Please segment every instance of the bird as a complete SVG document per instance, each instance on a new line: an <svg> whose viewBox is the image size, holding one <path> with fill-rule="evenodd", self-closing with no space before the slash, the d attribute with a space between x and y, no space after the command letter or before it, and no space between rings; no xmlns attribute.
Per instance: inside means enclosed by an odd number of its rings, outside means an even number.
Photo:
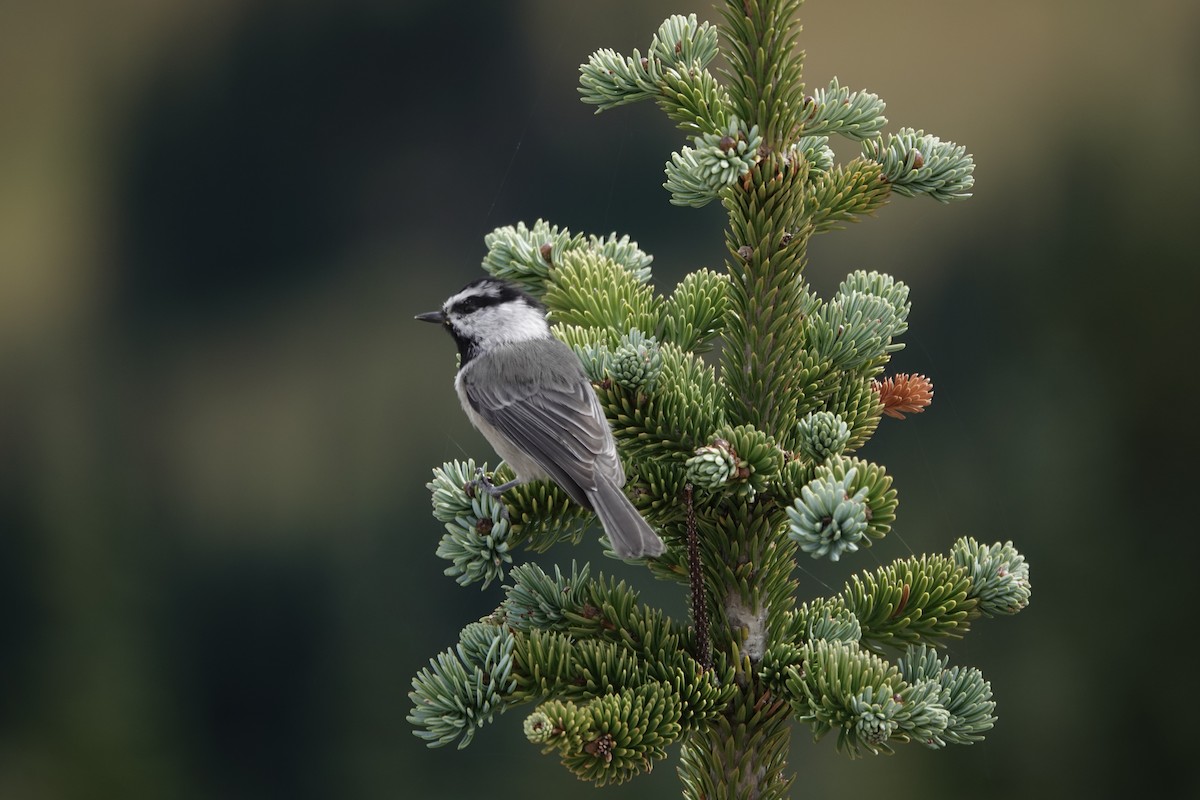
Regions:
<svg viewBox="0 0 1200 800"><path fill-rule="evenodd" d="M611 429L590 382L575 351L552 335L545 307L537 298L510 282L489 276L474 280L444 301L441 310L415 315L416 320L442 325L457 343L461 361L453 384L465 414L517 476L513 480L495 487L480 472L475 482L497 498L512 486L534 480L551 479L579 505L596 513L617 556L627 559L662 556L665 544L621 490L627 480Z"/></svg>

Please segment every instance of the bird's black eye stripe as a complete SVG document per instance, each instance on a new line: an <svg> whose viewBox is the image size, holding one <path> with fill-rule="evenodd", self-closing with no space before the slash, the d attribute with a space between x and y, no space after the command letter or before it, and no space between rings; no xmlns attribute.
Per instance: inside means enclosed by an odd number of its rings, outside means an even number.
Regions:
<svg viewBox="0 0 1200 800"><path fill-rule="evenodd" d="M478 294L469 296L455 303L450 307L449 312L457 314L469 314L484 308L497 305L514 300L521 297L521 293L508 287L502 287L496 293Z"/></svg>
<svg viewBox="0 0 1200 800"><path fill-rule="evenodd" d="M471 294L453 304L445 310L449 313L459 315L467 315L484 308L514 301L522 300L531 307L542 310L543 306L538 300L511 284L491 278L482 278L471 282L463 290L477 289L479 293Z"/></svg>
<svg viewBox="0 0 1200 800"><path fill-rule="evenodd" d="M450 307L449 311L454 314L463 315L472 313L482 308L495 305L502 301L499 297L480 295L473 295L457 302Z"/></svg>

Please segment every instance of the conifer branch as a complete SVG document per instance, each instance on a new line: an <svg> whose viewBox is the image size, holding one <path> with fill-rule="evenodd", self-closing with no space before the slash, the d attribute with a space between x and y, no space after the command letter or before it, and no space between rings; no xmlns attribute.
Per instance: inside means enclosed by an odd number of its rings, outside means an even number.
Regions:
<svg viewBox="0 0 1200 800"><path fill-rule="evenodd" d="M827 88L817 90L811 97L805 98L805 113L803 119L803 131L806 136L825 136L836 134L858 142L875 137L888 122L883 115L885 104L876 94L863 91L855 91L842 87L835 76Z"/></svg>
<svg viewBox="0 0 1200 800"><path fill-rule="evenodd" d="M890 199L891 186L884 177L882 168L878 163L861 159L857 159L847 164L833 166L815 177L812 192L808 200L807 216L814 232L820 233L841 227L843 223L853 222L883 206Z"/></svg>
<svg viewBox="0 0 1200 800"><path fill-rule="evenodd" d="M864 156L881 164L883 176L891 185L894 192L908 196L926 194L942 203L969 198L974 181L973 175L974 163L963 147L911 128L903 128L896 134L890 135L885 139L868 139L863 142Z"/></svg>
<svg viewBox="0 0 1200 800"><path fill-rule="evenodd" d="M860 622L864 644L876 650L886 645L898 645L922 643L935 644L947 637L960 638L966 632L973 617L978 616L977 601L970 596L971 579L950 557L928 555L901 560L872 572L852 577L841 595L847 606Z"/></svg>

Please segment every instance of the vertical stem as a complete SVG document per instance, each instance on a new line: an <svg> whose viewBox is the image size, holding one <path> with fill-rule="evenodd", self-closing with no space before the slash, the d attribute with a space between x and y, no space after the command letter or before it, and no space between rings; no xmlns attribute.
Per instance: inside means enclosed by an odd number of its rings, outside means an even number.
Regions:
<svg viewBox="0 0 1200 800"><path fill-rule="evenodd" d="M696 732L683 743L678 771L686 799L691 800L782 800L787 797L793 778L786 773L786 762L790 741L790 712L786 702L776 699L754 682L749 682L724 716L709 727Z"/></svg>
<svg viewBox="0 0 1200 800"><path fill-rule="evenodd" d="M735 112L746 125L758 125L768 149L777 150L795 137L803 111L804 86L802 80L803 52L796 47L801 28L797 16L803 0L727 0L723 13L730 65L726 73Z"/></svg>
<svg viewBox="0 0 1200 800"><path fill-rule="evenodd" d="M712 667L712 657L709 630L709 618L704 577L701 564L698 535L693 498L693 484L688 483L685 487L687 550L693 623L695 631L694 657L706 671Z"/></svg>
<svg viewBox="0 0 1200 800"><path fill-rule="evenodd" d="M725 198L731 287L721 371L728 390L725 407L730 424L752 424L788 449L795 442L798 407L814 388L803 354L802 316L806 302L803 271L809 228L805 215L808 187L806 162L788 156L803 108L802 54L795 49L800 0L726 0L723 32L729 46L728 88L735 112L746 127L757 125L764 141L759 162ZM679 770L685 796L693 800L776 800L786 797L791 781L787 767L791 711L787 703L772 696L756 677L757 666L780 615L793 606L794 548L781 545L784 514L776 504L729 497L705 523L704 570L714 604L713 645L735 668L739 694L717 723L692 735L683 745Z"/></svg>
<svg viewBox="0 0 1200 800"><path fill-rule="evenodd" d="M726 340L735 345L724 349L722 375L730 389L729 416L734 423L752 424L784 443L793 439L797 410L805 394L813 388L797 352L803 344L800 328L804 304L803 268L809 231L805 199L810 190L806 162L789 156L789 147L795 140L804 111L802 71L803 54L795 45L801 27L796 15L802 0L727 0L722 31L728 43L729 66L726 71L731 101L743 125L758 127L763 139L759 163L744 177L739 190L725 195L725 206L730 218L725 241L731 256L731 309L727 319Z"/></svg>
<svg viewBox="0 0 1200 800"><path fill-rule="evenodd" d="M734 259L731 263L731 312L727 318L726 337L738 346L724 348L721 374L729 387L728 410L731 422L754 425L786 445L794 440L797 411L812 386L798 353L803 349L801 330L805 295L803 272L808 233L788 231L791 205L798 204L808 188L804 185L805 169L782 165L770 156L750 171L751 188L726 200L731 222L725 240Z"/></svg>

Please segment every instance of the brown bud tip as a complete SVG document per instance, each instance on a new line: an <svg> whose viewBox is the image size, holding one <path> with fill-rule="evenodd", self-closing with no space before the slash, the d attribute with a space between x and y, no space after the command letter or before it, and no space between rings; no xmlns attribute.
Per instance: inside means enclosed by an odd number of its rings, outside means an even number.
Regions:
<svg viewBox="0 0 1200 800"><path fill-rule="evenodd" d="M753 248L748 245L743 245L737 249L737 255L744 260L749 260L753 255Z"/></svg>
<svg viewBox="0 0 1200 800"><path fill-rule="evenodd" d="M720 149L727 152L732 150L736 147L737 141L734 137L727 135L720 139L718 145Z"/></svg>
<svg viewBox="0 0 1200 800"><path fill-rule="evenodd" d="M539 252L544 261L548 264L552 263L551 256L552 258L553 247L551 243L547 242L540 246Z"/></svg>
<svg viewBox="0 0 1200 800"><path fill-rule="evenodd" d="M606 763L611 762L613 758L612 751L615 745L615 741L611 734L605 733L600 737L584 744L583 749L587 754L597 758L603 758Z"/></svg>
<svg viewBox="0 0 1200 800"><path fill-rule="evenodd" d="M925 163L924 157L920 151L914 149L912 152L913 153L912 158L913 169L919 169L923 167Z"/></svg>
<svg viewBox="0 0 1200 800"><path fill-rule="evenodd" d="M903 419L906 413L920 413L931 404L934 390L932 382L924 375L900 373L880 380L876 379L872 381L872 389L878 394L883 407L883 413L894 418Z"/></svg>
<svg viewBox="0 0 1200 800"><path fill-rule="evenodd" d="M484 518L478 520L475 526L477 532L482 536L487 536L491 531L493 527L493 521L488 518Z"/></svg>
<svg viewBox="0 0 1200 800"><path fill-rule="evenodd" d="M682 45L682 41L677 41L674 48L675 55L680 55L682 51L683 47Z"/></svg>
<svg viewBox="0 0 1200 800"><path fill-rule="evenodd" d="M643 70L648 70L649 64L648 58L643 57L640 62Z"/></svg>

